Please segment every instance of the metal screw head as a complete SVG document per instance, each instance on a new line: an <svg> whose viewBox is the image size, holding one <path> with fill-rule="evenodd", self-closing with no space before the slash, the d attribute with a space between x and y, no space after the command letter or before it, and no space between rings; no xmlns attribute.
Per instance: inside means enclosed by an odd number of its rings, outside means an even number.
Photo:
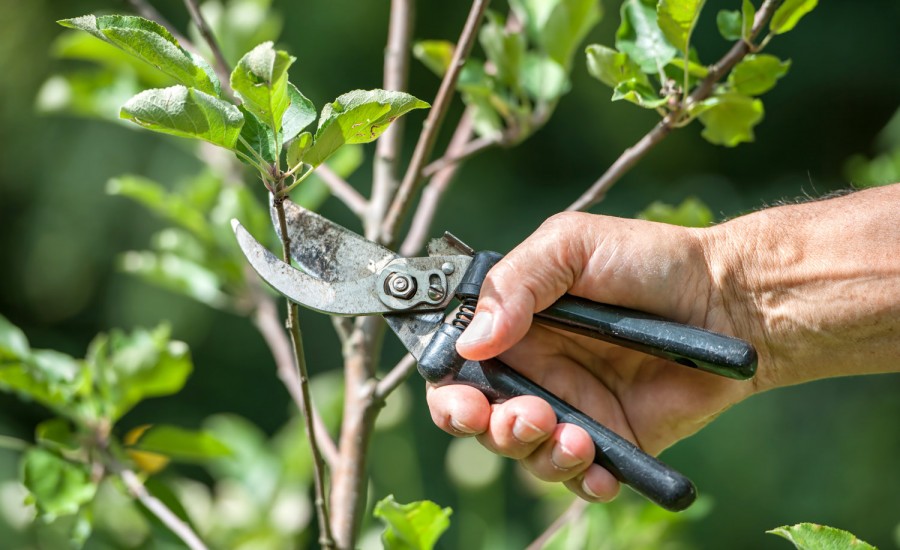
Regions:
<svg viewBox="0 0 900 550"><path fill-rule="evenodd" d="M385 281L386 291L392 296L403 299L407 299L415 295L416 287L415 281L409 275L395 272L390 274Z"/></svg>
<svg viewBox="0 0 900 550"><path fill-rule="evenodd" d="M452 263L448 262L446 262L441 265L441 269L444 274L446 275L450 275L455 271L455 267Z"/></svg>
<svg viewBox="0 0 900 550"><path fill-rule="evenodd" d="M429 299L433 301L439 301L443 299L445 295L444 288L438 285L433 285L429 287L427 294Z"/></svg>

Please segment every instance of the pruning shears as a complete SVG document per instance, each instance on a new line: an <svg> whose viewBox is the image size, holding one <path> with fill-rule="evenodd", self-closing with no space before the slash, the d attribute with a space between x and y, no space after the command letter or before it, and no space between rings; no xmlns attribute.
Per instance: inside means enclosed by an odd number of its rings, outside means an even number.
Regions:
<svg viewBox="0 0 900 550"><path fill-rule="evenodd" d="M468 361L456 353L455 342L472 318L485 274L503 257L496 252L477 252L449 233L429 243L426 257L402 257L394 252L285 199L286 231L296 268L278 258L258 242L236 219L231 222L243 254L262 279L283 295L302 306L326 314L344 316L380 315L418 362L418 372L432 385L465 384L480 389L493 404L521 395L536 395L549 402L561 423L575 424L586 430L596 446L595 462L610 471L616 478L663 508L675 511L686 509L696 498L696 489L689 479L498 360ZM750 343L641 312L566 295L534 317L537 322L658 356L682 365L734 379L751 378L756 371L756 353ZM445 321L446 311L454 300L461 302L457 312Z"/></svg>

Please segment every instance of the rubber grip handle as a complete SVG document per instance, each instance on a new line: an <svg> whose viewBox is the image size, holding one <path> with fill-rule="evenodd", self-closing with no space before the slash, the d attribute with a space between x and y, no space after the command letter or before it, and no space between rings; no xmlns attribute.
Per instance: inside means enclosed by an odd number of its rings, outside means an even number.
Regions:
<svg viewBox="0 0 900 550"><path fill-rule="evenodd" d="M515 371L496 358L479 362L466 361L453 377L442 380L441 384L459 383L475 387L483 392L492 403L499 403L520 395L535 395L547 401L555 412L559 423L568 423L580 426L589 434L595 445L595 462L609 471L620 481L660 506L671 511L680 511L688 507L696 499L696 490L692 482L686 477L604 426L558 397Z"/></svg>
<svg viewBox="0 0 900 550"><path fill-rule="evenodd" d="M535 314L535 322L623 346L722 376L741 380L751 378L755 373L757 365L757 356L753 347L745 341L635 310L599 303L566 294L545 310Z"/></svg>

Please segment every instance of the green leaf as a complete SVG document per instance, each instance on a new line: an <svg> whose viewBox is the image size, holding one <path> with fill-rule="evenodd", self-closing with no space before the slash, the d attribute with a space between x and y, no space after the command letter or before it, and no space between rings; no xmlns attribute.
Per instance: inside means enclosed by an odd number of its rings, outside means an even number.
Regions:
<svg viewBox="0 0 900 550"><path fill-rule="evenodd" d="M217 96L220 92L219 84L207 63L181 48L176 39L161 25L140 17L113 15L101 16L87 15L81 17L57 21L62 26L83 30L98 38L116 46L156 67L185 85Z"/></svg>
<svg viewBox="0 0 900 550"><path fill-rule="evenodd" d="M299 133L316 119L316 110L314 104L301 93L292 83L288 82L288 95L290 99L289 105L282 118L283 142L287 142L294 139Z"/></svg>
<svg viewBox="0 0 900 550"><path fill-rule="evenodd" d="M148 282L186 296L214 308L224 308L232 303L229 297L222 290L222 277L207 266L174 253L142 251L128 251L121 256L119 266L124 272L141 278Z"/></svg>
<svg viewBox="0 0 900 550"><path fill-rule="evenodd" d="M486 21L479 34L479 39L488 59L495 67L497 80L513 89L517 89L519 85L518 80L526 47L525 37L520 33L507 31L503 17L494 12L487 12Z"/></svg>
<svg viewBox="0 0 900 550"><path fill-rule="evenodd" d="M792 30L803 16L810 12L817 6L818 0L786 0L775 12L770 22L770 29L773 34L782 34Z"/></svg>
<svg viewBox="0 0 900 550"><path fill-rule="evenodd" d="M275 132L280 132L282 128L282 119L290 104L291 100L288 90L288 69L296 59L283 51L275 50L272 42L264 42L245 54L238 63L231 75L231 86L244 102L244 107L255 115Z"/></svg>
<svg viewBox="0 0 900 550"><path fill-rule="evenodd" d="M655 109L666 104L667 100L665 97L660 97L658 92L648 85L636 79L621 82L614 88L614 92L612 97L612 101L625 100L647 109Z"/></svg>
<svg viewBox="0 0 900 550"><path fill-rule="evenodd" d="M357 90L341 95L334 101L323 108L312 147L306 153L304 161L315 167L319 165L344 144L367 143L376 140L396 118L414 109L427 108L429 104L403 92L377 90Z"/></svg>
<svg viewBox="0 0 900 550"><path fill-rule="evenodd" d="M615 88L619 83L631 80L635 80L650 87L649 81L638 65L625 53L594 43L586 48L588 70L590 74L608 86Z"/></svg>
<svg viewBox="0 0 900 550"><path fill-rule="evenodd" d="M764 112L762 101L745 95L731 92L711 97L699 104L699 119L705 127L702 133L703 137L712 143L732 147L742 142L749 142L754 140L753 127L762 120Z"/></svg>
<svg viewBox="0 0 900 550"><path fill-rule="evenodd" d="M258 156L270 165L274 165L277 158L275 135L273 130L242 105L239 108L244 118L244 122L240 134L241 139L236 145L236 150L246 155L258 163ZM237 157L243 162L247 162L242 156Z"/></svg>
<svg viewBox="0 0 900 550"><path fill-rule="evenodd" d="M677 55L678 50L669 43L657 23L657 13L654 5L643 0L624 0L621 9L621 15L622 21L616 35L616 49L626 53L647 73L656 73Z"/></svg>
<svg viewBox="0 0 900 550"><path fill-rule="evenodd" d="M742 38L742 15L740 11L736 10L720 10L717 14L716 21L719 32L726 40L738 40Z"/></svg>
<svg viewBox="0 0 900 550"><path fill-rule="evenodd" d="M233 150L244 121L238 107L198 90L181 86L174 86L168 88L147 90L131 98L121 109L120 117L134 122L148 129L178 136L200 139Z"/></svg>
<svg viewBox="0 0 900 550"><path fill-rule="evenodd" d="M696 198L689 197L676 207L656 200L638 214L637 218L658 222L687 227L707 227L713 223L714 217L711 211L703 202Z"/></svg>
<svg viewBox="0 0 900 550"><path fill-rule="evenodd" d="M70 423L66 419L57 417L42 422L36 427L35 432L36 441L46 448L54 450L74 450L80 448L80 443Z"/></svg>
<svg viewBox="0 0 900 550"><path fill-rule="evenodd" d="M600 2L593 0L511 0L510 5L525 26L530 37L555 61L566 69L570 67L573 54L589 31L598 23L602 15Z"/></svg>
<svg viewBox="0 0 900 550"><path fill-rule="evenodd" d="M174 84L173 78L131 54L106 41L102 41L88 33L78 31L62 32L53 42L51 46L51 53L55 58L88 61L119 73L132 73L142 85L141 89L153 87L165 87Z"/></svg>
<svg viewBox="0 0 900 550"><path fill-rule="evenodd" d="M747 41L751 39L752 30L755 19L756 11L755 7L751 1L752 0L743 0L742 7L742 21L741 34L743 39Z"/></svg>
<svg viewBox="0 0 900 550"><path fill-rule="evenodd" d="M331 194L330 187L314 172L292 192L292 200L309 210L317 210ZM341 148L325 162L341 178L346 178L359 168L364 159L362 147L358 145L349 145Z"/></svg>
<svg viewBox="0 0 900 550"><path fill-rule="evenodd" d="M212 230L201 209L179 194L169 193L161 183L139 176L126 174L109 180L106 187L107 193L127 197L139 203L158 215L185 228L199 238L205 241L211 240Z"/></svg>
<svg viewBox="0 0 900 550"><path fill-rule="evenodd" d="M303 132L294 139L289 142L287 146L287 160L289 168L291 169L298 165L302 160L307 151L312 144L312 134L309 132Z"/></svg>
<svg viewBox="0 0 900 550"><path fill-rule="evenodd" d="M862 550L876 550L875 547L859 539L849 532L832 527L810 523L801 523L791 526L783 526L766 532L785 538L794 544L798 550L843 550L847 549Z"/></svg>
<svg viewBox="0 0 900 550"><path fill-rule="evenodd" d="M143 433L136 443L130 446L129 449L162 454L176 460L188 462L199 462L230 455L230 449L210 432L206 431L195 431L169 425L154 425Z"/></svg>
<svg viewBox="0 0 900 550"><path fill-rule="evenodd" d="M534 100L542 102L552 102L559 98L570 89L570 83L565 69L557 62L548 56L534 53L527 53L521 65L521 74L520 78L522 86L525 90Z"/></svg>
<svg viewBox="0 0 900 550"><path fill-rule="evenodd" d="M688 60L688 74L693 78L705 78L708 76L709 70L706 66L691 60ZM684 73L684 58L673 58L666 68L674 68L678 70L679 74L679 78L676 79L677 82L682 82Z"/></svg>
<svg viewBox="0 0 900 550"><path fill-rule="evenodd" d="M455 48L455 44L451 42L443 40L424 40L415 43L412 50L413 56L421 62L430 70L440 77L443 77L450 65Z"/></svg>
<svg viewBox="0 0 900 550"><path fill-rule="evenodd" d="M23 482L30 493L39 512L46 520L50 521L59 516L76 514L80 508L91 501L96 493L97 487L91 480L87 466L69 462L48 451L38 448L32 448L24 454L21 465Z"/></svg>
<svg viewBox="0 0 900 550"><path fill-rule="evenodd" d="M752 54L747 56L735 66L729 75L728 84L738 93L755 96L759 95L773 88L777 80L786 74L791 64L789 60L783 62L773 55L765 54Z"/></svg>
<svg viewBox="0 0 900 550"><path fill-rule="evenodd" d="M47 79L41 87L35 101L36 110L43 113L67 113L82 117L97 118L120 122L119 115L120 107L133 96L147 87L140 85L132 71L100 68L92 68L64 74L56 74ZM88 36L92 41L103 44Z"/></svg>
<svg viewBox="0 0 900 550"><path fill-rule="evenodd" d="M90 388L90 371L80 362L67 355L51 350L34 350L26 357L18 361L0 361L0 390L17 392L24 400L33 400L60 413L73 418L78 416L77 402Z"/></svg>
<svg viewBox="0 0 900 550"><path fill-rule="evenodd" d="M657 7L657 14L659 27L669 42L682 52L687 52L689 48L690 38L695 25L706 0L659 0Z"/></svg>
<svg viewBox="0 0 900 550"><path fill-rule="evenodd" d="M382 536L382 540L387 550L431 550L440 536L449 526L449 518L452 512L450 508L442 508L430 501L419 501L407 504L399 504L394 499L392 494L376 503L373 514L384 522L386 527Z"/></svg>
<svg viewBox="0 0 900 550"><path fill-rule="evenodd" d="M17 327L10 322L2 315L0 315L0 364L9 361L17 361L26 358L30 353L30 349L28 341L23 332Z"/></svg>

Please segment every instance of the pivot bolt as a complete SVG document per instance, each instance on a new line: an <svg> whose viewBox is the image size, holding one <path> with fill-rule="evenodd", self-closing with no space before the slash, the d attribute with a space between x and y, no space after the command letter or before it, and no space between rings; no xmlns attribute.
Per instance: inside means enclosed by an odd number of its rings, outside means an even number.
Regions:
<svg viewBox="0 0 900 550"><path fill-rule="evenodd" d="M403 273L394 272L389 275L385 281L385 291L392 296L401 299L407 299L413 296L416 291L416 284L414 279L408 275Z"/></svg>

